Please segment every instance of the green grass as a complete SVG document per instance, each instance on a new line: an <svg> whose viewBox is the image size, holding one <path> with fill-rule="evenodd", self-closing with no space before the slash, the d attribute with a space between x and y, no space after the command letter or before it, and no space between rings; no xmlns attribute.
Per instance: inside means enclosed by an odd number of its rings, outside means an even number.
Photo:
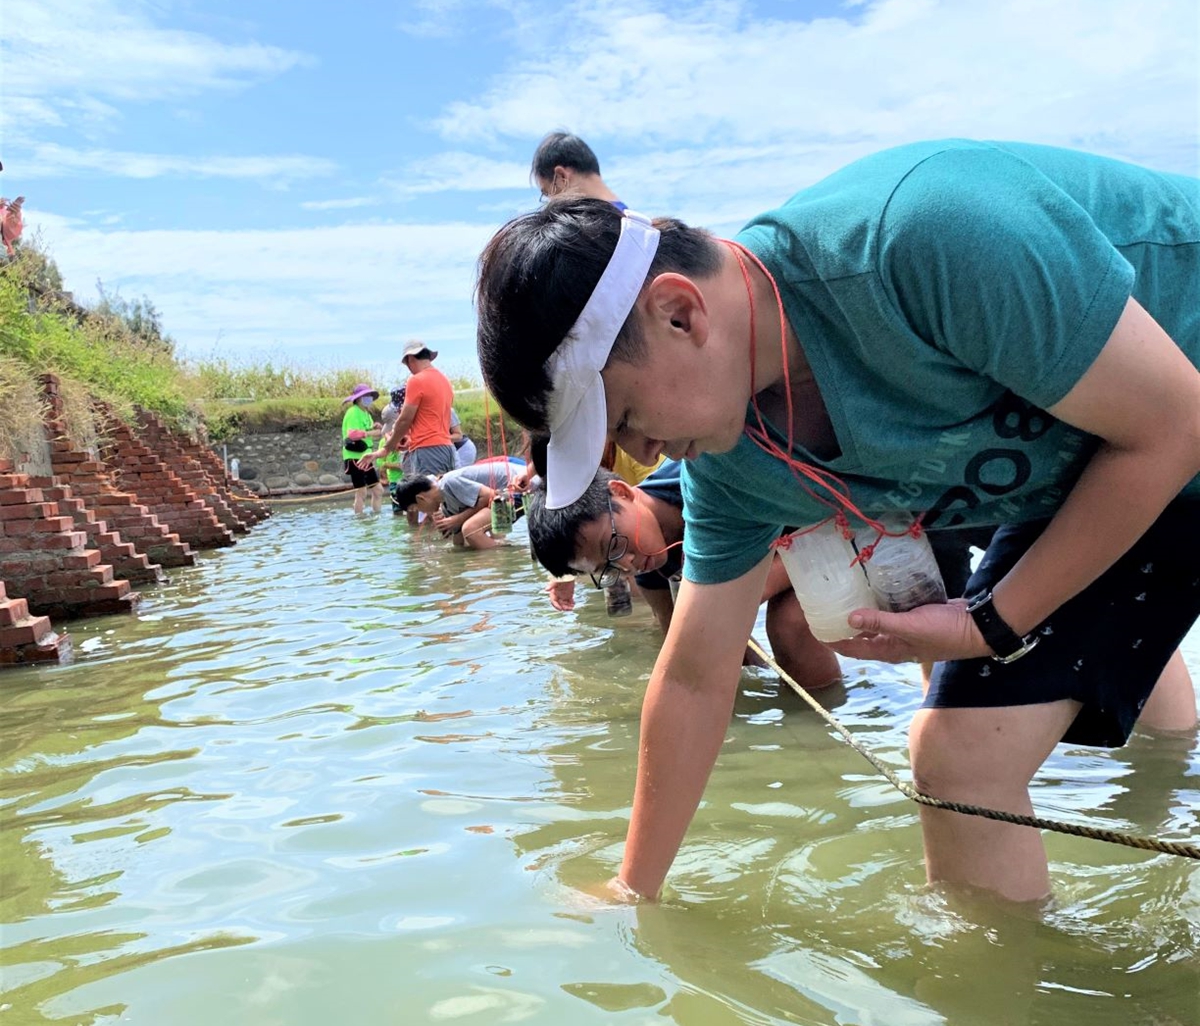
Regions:
<svg viewBox="0 0 1200 1026"><path fill-rule="evenodd" d="M0 264L0 354L20 361L36 373L50 372L88 385L93 394L115 406L119 414L129 417L135 404L162 413L176 422L186 421L191 405L186 382L172 354L145 346L116 319L102 317L78 319L65 309L30 310L29 295L25 278L28 266L19 258Z"/></svg>
<svg viewBox="0 0 1200 1026"><path fill-rule="evenodd" d="M456 395L455 409L460 419L463 432L475 441L480 459L487 456L488 425L485 416L485 404L482 389L475 389L465 394L461 391ZM503 436L501 432L501 411L494 399L489 399L487 404L491 425L492 451L497 454L504 450L503 440L509 454L520 454L524 444L524 429L507 414L503 414Z"/></svg>
<svg viewBox="0 0 1200 1026"><path fill-rule="evenodd" d="M298 365L279 353L254 362L240 362L218 354L200 359L180 359L169 336L162 333L157 312L148 297L131 303L106 294L102 303L85 311L60 292L61 280L52 260L34 243L23 242L12 259L0 259L0 357L15 361L32 375L50 372L61 376L69 392L88 393L113 407L118 416L130 422L136 406L156 412L178 428L189 431L204 423L213 442L243 431L261 432L338 426L344 409L341 401L358 382L372 379L370 372L358 367L318 367ZM465 431L475 439L482 456L488 449L482 389L470 367L451 365L443 368L462 395L456 406ZM511 452L520 446L521 429L506 417L503 435ZM494 452L501 451L499 410L490 403ZM386 402L388 385L380 385Z"/></svg>
<svg viewBox="0 0 1200 1026"><path fill-rule="evenodd" d="M240 433L266 433L318 429L338 430L345 407L339 398L292 397L237 403L220 400L205 401L201 404L210 439L219 442ZM488 454L488 427L482 390L476 389L456 398L455 408L460 418L463 431L475 441L481 458ZM523 431L519 424L505 415L502 434L499 409L492 399L487 404L491 425L492 452L498 454L506 444L508 453L518 453L523 445ZM376 402L373 409L377 418L384 403Z"/></svg>

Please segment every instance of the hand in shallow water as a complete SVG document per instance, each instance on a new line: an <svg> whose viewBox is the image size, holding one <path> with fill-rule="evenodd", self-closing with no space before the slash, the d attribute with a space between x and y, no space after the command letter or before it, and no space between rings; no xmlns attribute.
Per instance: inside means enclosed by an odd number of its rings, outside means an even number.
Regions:
<svg viewBox="0 0 1200 1026"><path fill-rule="evenodd" d="M546 585L552 607L559 611L572 611L575 607L575 579L565 581L553 580Z"/></svg>
<svg viewBox="0 0 1200 1026"><path fill-rule="evenodd" d="M616 876L606 881L599 882L580 888L583 893L608 905L617 904L637 904L645 899Z"/></svg>
<svg viewBox="0 0 1200 1026"><path fill-rule="evenodd" d="M852 639L831 643L830 647L843 656L888 662L923 661L929 662L986 656L992 654L967 611L966 599L954 599L945 604L927 605L902 613L895 613L865 609L856 610L851 616L851 623L863 633Z"/></svg>
<svg viewBox="0 0 1200 1026"><path fill-rule="evenodd" d="M440 510L432 513L431 518L435 527L443 537L448 537L457 531L460 525L457 519L445 516Z"/></svg>

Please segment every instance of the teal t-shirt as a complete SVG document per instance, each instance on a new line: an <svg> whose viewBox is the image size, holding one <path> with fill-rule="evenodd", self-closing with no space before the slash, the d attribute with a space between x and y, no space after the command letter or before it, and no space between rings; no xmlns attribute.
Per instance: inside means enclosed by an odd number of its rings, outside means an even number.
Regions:
<svg viewBox="0 0 1200 1026"><path fill-rule="evenodd" d="M1070 391L1098 355L1131 295L1146 307L1196 365L1200 357L1200 181L1073 151L1030 145L952 140L899 147L857 161L749 223L737 237L771 270L830 417L842 453L822 462L797 446L796 458L836 472L864 513L921 512L928 526L991 525L1049 517L1056 511L1096 446L1096 439L1044 413ZM703 584L732 580L758 564L783 526L816 523L830 511L810 496L782 461L765 454L745 434L730 453L704 455L684 467L686 577ZM1200 478L1186 490L1200 495Z"/></svg>
<svg viewBox="0 0 1200 1026"><path fill-rule="evenodd" d="M354 402L345 412L342 423L342 437L344 443L350 430L359 430L370 431L375 425L372 414ZM344 460L358 460L374 448L374 439L366 438L367 449L357 452L343 448L342 454Z"/></svg>

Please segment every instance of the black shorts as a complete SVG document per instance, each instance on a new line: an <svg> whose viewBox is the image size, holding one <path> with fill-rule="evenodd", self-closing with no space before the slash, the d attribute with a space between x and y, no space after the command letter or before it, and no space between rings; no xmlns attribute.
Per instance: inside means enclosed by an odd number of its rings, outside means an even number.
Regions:
<svg viewBox="0 0 1200 1026"><path fill-rule="evenodd" d="M373 464L370 469L365 471L359 468L354 461L344 460L344 472L350 476L352 484L355 489L374 485L379 483L378 473Z"/></svg>
<svg viewBox="0 0 1200 1026"><path fill-rule="evenodd" d="M931 530L927 532L929 540L949 597L962 597L966 592L967 583L971 575L971 547L986 551L997 528L989 526L953 529Z"/></svg>
<svg viewBox="0 0 1200 1026"><path fill-rule="evenodd" d="M1069 743L1114 747L1124 744L1159 675L1200 614L1200 547L1194 543L1195 528L1200 522L1200 499L1176 499L1133 547L1093 584L1059 608L1036 629L1040 642L1029 654L1007 665L988 657L936 664L924 708L1006 707L1046 703L1068 698L1083 706L1062 739ZM966 592L972 596L989 589L1007 573L1045 528L1047 522L999 527Z"/></svg>

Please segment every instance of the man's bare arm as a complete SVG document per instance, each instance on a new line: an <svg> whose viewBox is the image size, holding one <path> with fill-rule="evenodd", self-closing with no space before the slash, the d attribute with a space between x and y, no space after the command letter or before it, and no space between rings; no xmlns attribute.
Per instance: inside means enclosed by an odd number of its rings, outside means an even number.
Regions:
<svg viewBox="0 0 1200 1026"><path fill-rule="evenodd" d="M653 672L643 705L637 777L631 821L619 878L626 886L647 897L656 897L697 807L726 733L740 674L742 656L753 626L770 561L769 557L739 579L718 585L682 584L668 633Z"/></svg>

